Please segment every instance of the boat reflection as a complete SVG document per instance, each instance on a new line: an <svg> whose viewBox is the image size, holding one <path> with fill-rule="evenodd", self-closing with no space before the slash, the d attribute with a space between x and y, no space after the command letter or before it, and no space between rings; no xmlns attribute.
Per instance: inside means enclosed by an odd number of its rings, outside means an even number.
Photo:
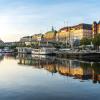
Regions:
<svg viewBox="0 0 100 100"><path fill-rule="evenodd" d="M98 62L86 62L77 60L61 59L53 57L43 56L39 55L39 56L32 55L34 56L28 55L23 55L25 54L21 55L19 54L17 58L19 59L19 60L18 64L23 65L29 65L35 67L33 68L37 68L41 69L42 68L50 72L51 73L57 73L64 76L68 76L74 78L72 79L87 80L92 80L94 84L95 83L100 83L100 63Z"/></svg>

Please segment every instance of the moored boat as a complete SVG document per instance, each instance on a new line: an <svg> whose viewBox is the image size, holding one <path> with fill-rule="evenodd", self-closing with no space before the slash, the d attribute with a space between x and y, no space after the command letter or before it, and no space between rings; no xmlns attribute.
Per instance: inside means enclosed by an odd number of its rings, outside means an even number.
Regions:
<svg viewBox="0 0 100 100"><path fill-rule="evenodd" d="M54 54L56 49L55 48L51 48L41 47L43 48L36 49L32 49L32 54L39 55L49 55Z"/></svg>
<svg viewBox="0 0 100 100"><path fill-rule="evenodd" d="M14 51L10 49L5 49L1 52L4 53L13 53Z"/></svg>
<svg viewBox="0 0 100 100"><path fill-rule="evenodd" d="M3 49L0 49L0 53L3 53Z"/></svg>

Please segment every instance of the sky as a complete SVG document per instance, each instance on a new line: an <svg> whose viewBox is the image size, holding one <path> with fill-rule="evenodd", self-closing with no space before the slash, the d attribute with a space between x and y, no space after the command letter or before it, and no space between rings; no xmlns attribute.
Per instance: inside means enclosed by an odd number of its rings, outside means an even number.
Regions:
<svg viewBox="0 0 100 100"><path fill-rule="evenodd" d="M0 37L2 40L7 42L12 41L16 41L20 40L21 37L40 33L44 33L51 30L51 28L53 25L55 29L58 30L62 27L70 25L75 25L81 23L87 23L92 24L93 21L99 21L100 19L100 1L98 0L0 0Z"/></svg>

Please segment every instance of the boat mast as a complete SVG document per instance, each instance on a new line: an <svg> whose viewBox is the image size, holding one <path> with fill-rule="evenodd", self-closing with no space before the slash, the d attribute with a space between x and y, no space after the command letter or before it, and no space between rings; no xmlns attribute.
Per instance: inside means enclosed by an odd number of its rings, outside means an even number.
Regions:
<svg viewBox="0 0 100 100"><path fill-rule="evenodd" d="M67 39L67 31L66 33L66 39L65 37L66 47L67 47L68 40ZM66 27L66 22L67 24L67 28L68 28L68 22L64 21L64 27ZM67 30L68 30L68 29L67 29Z"/></svg>

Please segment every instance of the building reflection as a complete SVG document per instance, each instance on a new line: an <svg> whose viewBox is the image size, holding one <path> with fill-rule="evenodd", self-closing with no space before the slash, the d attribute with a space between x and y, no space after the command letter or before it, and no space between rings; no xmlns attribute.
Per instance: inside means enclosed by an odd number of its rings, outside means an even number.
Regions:
<svg viewBox="0 0 100 100"><path fill-rule="evenodd" d="M4 59L4 55L2 54L0 54L0 62Z"/></svg>
<svg viewBox="0 0 100 100"><path fill-rule="evenodd" d="M37 56L33 55L35 56L27 55L21 55L19 54L17 58L19 59L19 60L18 64L25 65L29 65L35 67L33 68L37 68L41 69L42 68L46 70L51 73L59 73L60 75L72 77L75 79L86 80L92 80L94 84L95 83L100 83L100 63L92 62L86 62L75 60L61 59L45 56Z"/></svg>
<svg viewBox="0 0 100 100"><path fill-rule="evenodd" d="M3 56L4 58L9 59L16 59L17 54L9 53L4 53Z"/></svg>

